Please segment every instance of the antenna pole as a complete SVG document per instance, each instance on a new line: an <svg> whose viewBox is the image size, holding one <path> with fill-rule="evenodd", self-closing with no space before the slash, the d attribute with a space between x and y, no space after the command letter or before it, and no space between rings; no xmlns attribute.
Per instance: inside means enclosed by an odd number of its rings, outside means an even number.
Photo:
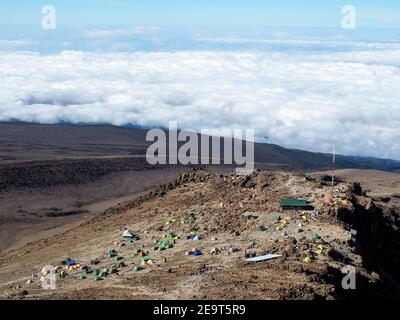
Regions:
<svg viewBox="0 0 400 320"><path fill-rule="evenodd" d="M335 175L335 165L336 151L335 144L333 147L333 152L332 167L332 189L334 185Z"/></svg>

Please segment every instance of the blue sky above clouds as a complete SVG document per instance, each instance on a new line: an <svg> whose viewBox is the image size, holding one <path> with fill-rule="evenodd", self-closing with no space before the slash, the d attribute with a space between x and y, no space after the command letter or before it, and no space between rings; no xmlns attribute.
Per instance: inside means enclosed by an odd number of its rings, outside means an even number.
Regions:
<svg viewBox="0 0 400 320"><path fill-rule="evenodd" d="M301 2L294 0L200 0L115 0L72 0L66 1L56 0L50 1L21 0L4 2L0 6L0 36L3 41L0 45L0 49L5 50L14 48L49 53L69 49L73 50L134 51L210 49L271 49L265 42L216 42L215 38L269 39L273 38L284 39L314 38L373 41L400 41L400 2L392 0L381 1L373 0L357 0L350 3L335 0L329 1L310 0ZM56 8L57 18L57 29L51 32L41 29L41 8L47 4L51 4ZM341 29L342 7L348 3L357 9L357 30L350 30ZM293 46L281 46L277 49L289 49ZM203 40L213 38L213 42Z"/></svg>
<svg viewBox="0 0 400 320"><path fill-rule="evenodd" d="M30 0L19 0L17 1L3 1L1 5L0 20L2 24L25 25L34 25L38 23L38 17L41 7L45 4L55 5L59 12L59 23L73 27L94 25L99 26L111 26L153 24L168 26L175 25L198 26L256 26L329 27L337 27L341 9L343 5L350 4L357 7L360 18L360 27L376 27L387 28L400 27L400 20L399 16L400 4L398 0L360 0L344 1L332 0L328 1L312 0L305 1L289 0L151 0L71 0L67 1L61 0L44 1Z"/></svg>
<svg viewBox="0 0 400 320"><path fill-rule="evenodd" d="M269 136L269 142L291 147L330 153L335 142L339 153L400 159L400 32L400 1L302 1L297 1L219 0L185 1L181 0L45 1L22 0L0 3L0 120L18 120L51 123L57 122L130 124L147 127L168 125L168 120L177 120L182 128L254 128L258 138ZM41 7L46 4L54 5L57 13L57 29L52 31L41 30ZM357 10L357 30L341 29L342 5L352 4Z"/></svg>

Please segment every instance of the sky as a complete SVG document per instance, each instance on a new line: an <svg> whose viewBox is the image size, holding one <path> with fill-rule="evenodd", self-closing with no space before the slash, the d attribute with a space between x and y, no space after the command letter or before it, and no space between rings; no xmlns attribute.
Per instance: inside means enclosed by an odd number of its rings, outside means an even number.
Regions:
<svg viewBox="0 0 400 320"><path fill-rule="evenodd" d="M168 121L177 121L180 129L254 129L257 140L289 147L321 152L331 152L334 144L338 153L400 160L400 1L309 1L303 5L299 1L219 0L185 1L181 0L93 1L22 1L0 3L0 122L17 120L44 123L104 123L145 127L168 127ZM56 29L47 31L42 28L42 5L51 4L56 10ZM342 28L342 5L352 5L356 10L355 29Z"/></svg>
<svg viewBox="0 0 400 320"><path fill-rule="evenodd" d="M72 0L65 1L57 0L42 1L34 0L18 0L16 1L2 1L0 15L1 24L10 25L36 25L40 17L41 7L46 4L54 5L58 11L59 24L73 27L94 25L98 26L145 25L155 25L171 26L175 25L188 26L266 26L317 27L337 27L340 19L342 6L349 4L358 9L360 27L387 28L400 27L400 2L396 0L351 0L347 1L333 0L328 1L312 0L305 1L291 0L173 0Z"/></svg>
<svg viewBox="0 0 400 320"><path fill-rule="evenodd" d="M201 42L193 40L215 38L278 38L283 39L326 38L335 38L370 41L400 41L400 2L395 0L353 0L349 2L334 0L327 1L313 0L304 1L290 0L112 0L71 0L67 1L55 0L49 1L27 0L3 1L0 5L0 45L0 49L18 49L38 51L45 53L60 52L66 49L92 51L119 51L123 48L132 51L211 49L221 48L222 44L212 46L210 42ZM46 30L42 29L42 8L46 5L53 5L56 13L56 30ZM345 31L342 27L343 14L342 10L344 5L350 5L356 9L356 17L357 29ZM233 49L244 49L244 44L238 45L224 43L223 47ZM253 47L248 42L246 49Z"/></svg>

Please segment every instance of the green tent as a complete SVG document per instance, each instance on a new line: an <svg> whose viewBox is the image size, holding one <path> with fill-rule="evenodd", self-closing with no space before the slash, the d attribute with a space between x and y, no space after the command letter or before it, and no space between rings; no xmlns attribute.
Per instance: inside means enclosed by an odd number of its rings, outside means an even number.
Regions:
<svg viewBox="0 0 400 320"><path fill-rule="evenodd" d="M166 235L164 236L167 238L172 239L177 237L177 235L175 233L171 232Z"/></svg>
<svg viewBox="0 0 400 320"><path fill-rule="evenodd" d="M145 256L141 258L140 261L141 262L146 262L150 260L151 260L150 256Z"/></svg>
<svg viewBox="0 0 400 320"><path fill-rule="evenodd" d="M173 242L169 240L163 240L165 241L160 241L157 247L160 249L158 250L164 250L169 249L173 247Z"/></svg>
<svg viewBox="0 0 400 320"><path fill-rule="evenodd" d="M112 274L118 273L118 269L116 268L111 268L109 271L110 276Z"/></svg>
<svg viewBox="0 0 400 320"><path fill-rule="evenodd" d="M273 219L277 221L280 221L281 220L281 216L279 212L274 212L272 215Z"/></svg>
<svg viewBox="0 0 400 320"><path fill-rule="evenodd" d="M114 249L113 249L109 251L109 257L112 258L117 256L117 251Z"/></svg>

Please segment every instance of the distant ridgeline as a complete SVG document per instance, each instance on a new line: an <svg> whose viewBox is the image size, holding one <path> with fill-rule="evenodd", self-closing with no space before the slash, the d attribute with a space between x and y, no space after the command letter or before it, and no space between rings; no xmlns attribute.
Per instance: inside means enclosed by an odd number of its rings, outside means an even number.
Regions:
<svg viewBox="0 0 400 320"><path fill-rule="evenodd" d="M341 156L337 156L337 161L336 165L340 168L347 168L368 169L381 170L385 171L394 172L400 172L400 161L393 160L387 159L380 159L368 157L363 157Z"/></svg>
<svg viewBox="0 0 400 320"><path fill-rule="evenodd" d="M255 159L256 165L271 163L275 164L278 167L284 167L305 170L328 170L332 168L332 154L311 152L297 149L287 149L277 145L267 144L255 144ZM336 155L335 166L338 169L369 169L386 171L391 172L400 172L400 161L385 159L381 159L370 157L349 156L341 155Z"/></svg>
<svg viewBox="0 0 400 320"><path fill-rule="evenodd" d="M84 124L75 125L67 123L52 125L17 122L0 122L0 161L25 160L43 160L52 161L68 158L89 159L106 156L120 157L145 155L147 148L152 144L146 141L146 134L148 130L136 127L122 127L103 124L90 125ZM332 154L311 152L297 149L288 149L277 145L264 143L255 143L254 150L256 167L304 170L328 170L332 168ZM394 172L400 172L400 161L365 157L336 155L335 167L339 169L370 169ZM125 165L126 160L121 160Z"/></svg>

